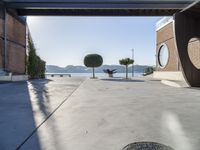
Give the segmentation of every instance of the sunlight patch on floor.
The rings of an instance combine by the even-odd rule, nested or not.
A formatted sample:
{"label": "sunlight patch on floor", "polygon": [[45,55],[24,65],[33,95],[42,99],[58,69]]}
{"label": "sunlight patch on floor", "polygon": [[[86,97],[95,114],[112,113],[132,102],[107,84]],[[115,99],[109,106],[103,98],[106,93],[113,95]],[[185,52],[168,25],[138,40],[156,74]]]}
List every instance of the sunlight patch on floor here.
{"label": "sunlight patch on floor", "polygon": [[179,150],[193,150],[193,148],[188,137],[187,136],[185,132],[177,115],[173,113],[169,112],[165,112],[163,115],[163,126],[165,130],[167,130],[168,131],[164,134],[169,134],[164,136],[168,136],[172,141],[174,145],[174,149]]}

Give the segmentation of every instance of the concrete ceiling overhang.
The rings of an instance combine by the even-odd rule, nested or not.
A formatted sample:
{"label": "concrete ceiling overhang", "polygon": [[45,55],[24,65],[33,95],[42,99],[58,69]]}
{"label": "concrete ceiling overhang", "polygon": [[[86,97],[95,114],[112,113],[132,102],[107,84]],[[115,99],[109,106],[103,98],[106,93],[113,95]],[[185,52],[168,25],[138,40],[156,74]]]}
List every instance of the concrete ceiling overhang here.
{"label": "concrete ceiling overhang", "polygon": [[191,16],[200,18],[200,0],[199,0],[197,1],[196,1],[186,7],[185,9],[181,10],[181,12],[187,15],[190,15]]}
{"label": "concrete ceiling overhang", "polygon": [[55,15],[62,16],[60,15],[71,16],[170,16],[177,12],[182,10],[193,4],[196,0],[3,0],[4,6],[8,9],[15,9],[18,13],[18,15],[26,16],[31,15]]}

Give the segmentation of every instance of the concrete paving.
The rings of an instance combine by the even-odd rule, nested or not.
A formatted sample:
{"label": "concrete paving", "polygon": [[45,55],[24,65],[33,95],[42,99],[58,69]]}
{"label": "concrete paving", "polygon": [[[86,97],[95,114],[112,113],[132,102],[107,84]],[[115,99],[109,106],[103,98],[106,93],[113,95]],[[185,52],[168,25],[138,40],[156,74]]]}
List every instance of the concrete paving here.
{"label": "concrete paving", "polygon": [[[167,86],[160,83],[160,81],[141,78],[128,81],[117,79],[88,79],[84,81],[84,79],[78,79],[69,78],[69,80],[62,79],[49,82],[43,81],[35,81],[31,83],[13,83],[0,85],[0,115],[0,143],[1,149],[13,149],[22,142],[20,149],[27,150],[116,150],[120,150],[128,144],[134,142],[147,141],[158,142],[170,146],[176,150],[199,150],[200,144],[200,90],[191,88],[176,88]],[[51,112],[56,109],[59,104],[63,104],[44,122],[43,122]],[[37,131],[30,136],[37,126]],[[30,137],[23,143],[23,142],[29,135]]]}
{"label": "concrete paving", "polygon": [[[26,138],[53,112],[85,79],[85,78],[76,77],[78,78],[63,78],[65,79],[60,78],[49,80],[34,80],[26,82],[4,83],[0,85],[0,150],[12,150],[16,149],[19,145],[23,143]],[[31,149],[40,150],[39,138],[34,138],[35,146]]]}

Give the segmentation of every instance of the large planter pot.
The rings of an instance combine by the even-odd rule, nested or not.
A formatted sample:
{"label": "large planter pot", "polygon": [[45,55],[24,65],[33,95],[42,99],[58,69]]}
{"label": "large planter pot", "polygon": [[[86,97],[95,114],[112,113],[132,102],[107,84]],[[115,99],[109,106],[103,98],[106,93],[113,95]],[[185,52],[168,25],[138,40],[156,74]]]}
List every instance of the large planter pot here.
{"label": "large planter pot", "polygon": [[109,74],[109,77],[113,77],[113,74]]}

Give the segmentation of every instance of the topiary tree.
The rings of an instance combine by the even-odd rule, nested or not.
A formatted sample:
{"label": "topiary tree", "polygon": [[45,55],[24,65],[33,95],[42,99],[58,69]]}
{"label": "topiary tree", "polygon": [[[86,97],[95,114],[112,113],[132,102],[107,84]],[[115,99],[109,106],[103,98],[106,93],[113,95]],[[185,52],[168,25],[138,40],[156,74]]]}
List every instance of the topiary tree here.
{"label": "topiary tree", "polygon": [[135,63],[134,62],[134,60],[129,58],[125,58],[120,60],[119,59],[119,63],[122,65],[125,65],[126,71],[126,79],[128,79],[128,65]]}
{"label": "topiary tree", "polygon": [[100,67],[102,65],[103,61],[103,60],[102,56],[101,56],[97,54],[89,54],[85,56],[84,61],[84,65],[87,67],[91,67],[93,71],[93,78],[95,78],[95,69],[96,67]]}

